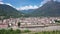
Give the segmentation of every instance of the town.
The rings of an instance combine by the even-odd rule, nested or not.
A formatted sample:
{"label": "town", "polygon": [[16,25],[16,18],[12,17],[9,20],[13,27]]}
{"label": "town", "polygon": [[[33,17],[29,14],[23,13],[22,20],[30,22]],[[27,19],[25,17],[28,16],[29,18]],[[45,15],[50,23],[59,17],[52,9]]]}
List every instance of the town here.
{"label": "town", "polygon": [[19,23],[21,25],[18,27],[35,27],[42,26],[40,27],[47,26],[51,26],[49,25],[53,26],[51,25],[56,25],[55,19],[56,20],[60,20],[60,17],[31,17],[25,18],[27,17],[23,17],[19,18],[12,18],[1,20],[0,21],[0,28],[5,28],[13,26],[11,27],[16,26],[17,28]]}

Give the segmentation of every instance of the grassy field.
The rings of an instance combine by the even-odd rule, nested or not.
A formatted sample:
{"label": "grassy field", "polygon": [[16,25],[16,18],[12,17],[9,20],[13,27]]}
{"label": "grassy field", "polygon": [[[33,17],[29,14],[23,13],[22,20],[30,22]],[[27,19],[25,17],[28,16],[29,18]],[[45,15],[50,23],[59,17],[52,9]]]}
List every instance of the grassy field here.
{"label": "grassy field", "polygon": [[60,34],[60,31],[45,31],[43,32],[39,32],[33,34]]}
{"label": "grassy field", "polygon": [[[27,32],[29,31],[25,32],[25,34],[60,34],[60,31],[48,31],[36,32]],[[23,32],[22,34],[24,34]]]}
{"label": "grassy field", "polygon": [[0,29],[0,34],[60,34],[60,31],[55,30],[57,31],[47,31],[37,32],[33,32],[29,30],[24,30],[22,31],[18,29],[17,30],[13,30],[12,28],[7,30],[3,29]]}

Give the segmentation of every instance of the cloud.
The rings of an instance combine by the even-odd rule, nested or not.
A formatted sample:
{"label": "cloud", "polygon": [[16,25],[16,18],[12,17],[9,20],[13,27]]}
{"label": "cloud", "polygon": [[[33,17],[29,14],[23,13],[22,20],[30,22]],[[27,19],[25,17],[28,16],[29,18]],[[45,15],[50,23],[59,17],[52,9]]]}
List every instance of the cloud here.
{"label": "cloud", "polygon": [[12,6],[14,6],[9,3],[5,3],[7,5]]}
{"label": "cloud", "polygon": [[50,0],[43,0],[40,4],[39,6],[35,6],[37,5],[33,6],[31,5],[18,8],[16,9],[19,10],[25,10],[32,9],[36,9],[42,6],[49,1],[52,1]]}
{"label": "cloud", "polygon": [[42,6],[49,1],[52,1],[50,0],[43,0],[40,4],[40,8]]}
{"label": "cloud", "polygon": [[13,7],[13,5],[9,3],[7,3],[1,2],[4,0],[0,0],[0,4],[5,4]]}
{"label": "cloud", "polygon": [[[49,1],[50,1],[52,0],[43,0],[40,4],[40,8],[42,6]],[[57,1],[60,2],[60,0],[54,0],[52,1]]]}
{"label": "cloud", "polygon": [[4,0],[0,0],[0,4],[5,4],[11,6],[15,8],[12,4],[8,3],[1,2]]}
{"label": "cloud", "polygon": [[56,1],[60,2],[60,0],[53,0]]}
{"label": "cloud", "polygon": [[60,0],[55,0],[59,2],[60,2]]}
{"label": "cloud", "polygon": [[36,6],[28,5],[30,6],[26,6],[22,7],[16,9],[19,10],[26,10],[33,9],[37,9],[39,7],[35,5]]}
{"label": "cloud", "polygon": [[4,1],[2,0],[0,0],[0,1]]}
{"label": "cloud", "polygon": [[0,4],[5,4],[2,2],[0,2]]}
{"label": "cloud", "polygon": [[[43,0],[38,7],[37,5],[32,6],[32,5],[20,7],[15,9],[19,10],[27,10],[32,9],[36,9],[43,6],[43,5],[49,1],[50,1],[52,0]],[[15,8],[14,6],[9,3],[4,3],[6,4]],[[60,0],[54,0],[52,1],[57,1],[60,2]],[[2,2],[1,2],[1,4],[5,4]],[[2,0],[1,0],[1,1],[2,1]]]}
{"label": "cloud", "polygon": [[4,3],[7,5],[11,6],[11,7],[15,8],[12,4],[8,3]]}
{"label": "cloud", "polygon": [[4,0],[0,0],[0,4],[4,4],[2,1]]}

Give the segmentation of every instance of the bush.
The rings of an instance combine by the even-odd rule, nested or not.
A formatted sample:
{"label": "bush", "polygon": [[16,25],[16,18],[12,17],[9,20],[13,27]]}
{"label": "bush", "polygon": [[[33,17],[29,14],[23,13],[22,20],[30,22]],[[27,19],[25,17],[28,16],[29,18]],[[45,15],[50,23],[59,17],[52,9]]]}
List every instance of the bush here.
{"label": "bush", "polygon": [[32,32],[30,30],[24,30],[24,33]]}
{"label": "bush", "polygon": [[16,33],[20,33],[22,32],[18,29],[17,28]]}
{"label": "bush", "polygon": [[0,34],[20,34],[21,33],[20,30],[16,29],[18,30],[14,30],[11,28],[12,29],[4,30],[6,29],[1,29],[0,32]]}
{"label": "bush", "polygon": [[45,31],[43,32],[39,32],[33,34],[60,34],[60,31]]}

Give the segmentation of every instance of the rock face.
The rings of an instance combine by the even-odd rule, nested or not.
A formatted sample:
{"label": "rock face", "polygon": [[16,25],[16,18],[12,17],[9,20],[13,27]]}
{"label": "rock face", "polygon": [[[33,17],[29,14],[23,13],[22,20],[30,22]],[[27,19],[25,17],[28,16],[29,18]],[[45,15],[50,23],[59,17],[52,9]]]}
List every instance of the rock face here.
{"label": "rock face", "polygon": [[11,17],[9,16],[13,17],[17,17],[21,16],[21,12],[18,11],[14,8],[8,5],[4,4],[0,4],[0,16]]}
{"label": "rock face", "polygon": [[41,7],[37,9],[33,12],[32,11],[31,16],[46,16],[55,17],[59,17],[60,15],[60,2],[54,1],[49,1]]}

